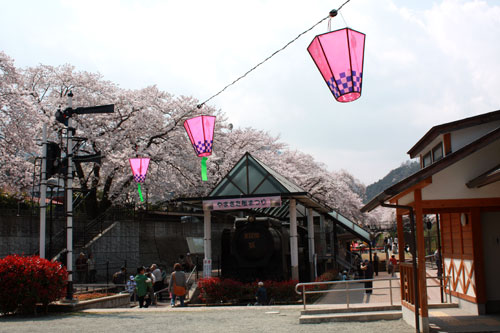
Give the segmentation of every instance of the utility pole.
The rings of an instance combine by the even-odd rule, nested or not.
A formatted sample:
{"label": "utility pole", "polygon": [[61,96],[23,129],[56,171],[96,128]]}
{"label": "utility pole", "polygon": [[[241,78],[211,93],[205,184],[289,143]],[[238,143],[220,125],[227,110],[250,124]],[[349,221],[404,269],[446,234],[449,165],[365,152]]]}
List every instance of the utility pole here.
{"label": "utility pole", "polygon": [[73,126],[72,114],[79,114],[114,113],[114,105],[106,105],[91,107],[82,107],[73,109],[72,101],[73,93],[70,91],[67,96],[67,107],[64,111],[58,110],[55,115],[56,120],[66,126],[67,142],[66,148],[67,170],[65,180],[66,212],[67,250],[67,267],[68,275],[66,301],[73,301],[73,161],[74,157],[73,137],[76,131],[76,130]]}
{"label": "utility pole", "polygon": [[[67,164],[66,187],[66,205],[67,251],[67,263],[68,279],[66,300],[73,300],[73,173],[72,168],[73,146],[72,137],[75,130],[72,126],[72,118],[68,117],[67,134],[67,145],[66,150]],[[70,90],[67,100],[67,107],[72,110],[72,100],[73,94]]]}
{"label": "utility pole", "polygon": [[46,230],[46,199],[47,177],[47,126],[44,122],[42,132],[42,161],[41,182],[39,190],[40,223],[39,253],[40,258],[45,258],[45,252]]}

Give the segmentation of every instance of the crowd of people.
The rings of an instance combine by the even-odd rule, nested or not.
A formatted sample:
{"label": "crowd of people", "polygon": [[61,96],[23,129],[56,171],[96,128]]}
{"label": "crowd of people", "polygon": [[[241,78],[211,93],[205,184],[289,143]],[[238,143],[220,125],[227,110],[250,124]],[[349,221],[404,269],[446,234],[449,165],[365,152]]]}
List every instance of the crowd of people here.
{"label": "crowd of people", "polygon": [[[111,280],[114,285],[114,289],[118,292],[129,292],[131,301],[138,301],[140,308],[146,308],[158,301],[163,301],[168,293],[173,308],[178,300],[180,306],[185,306],[184,302],[187,286],[187,277],[185,272],[191,272],[195,266],[191,257],[190,253],[178,256],[178,261],[174,264],[172,272],[168,278],[167,270],[154,263],[147,267],[140,266],[135,271],[135,275],[130,275],[126,266],[122,266],[119,270],[112,275]],[[96,265],[94,260],[92,254],[87,255],[80,253],[75,262],[75,272],[74,281],[81,284],[88,283],[95,283],[97,274]]]}

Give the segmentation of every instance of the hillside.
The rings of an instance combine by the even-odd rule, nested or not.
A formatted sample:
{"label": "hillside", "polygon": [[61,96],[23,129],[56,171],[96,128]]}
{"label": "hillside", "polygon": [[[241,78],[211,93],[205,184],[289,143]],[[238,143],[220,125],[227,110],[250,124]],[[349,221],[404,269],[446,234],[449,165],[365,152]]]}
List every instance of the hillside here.
{"label": "hillside", "polygon": [[372,184],[367,186],[364,199],[364,203],[366,203],[385,189],[390,186],[407,177],[411,175],[420,169],[419,162],[410,160],[403,163],[397,168],[392,170],[383,178]]}

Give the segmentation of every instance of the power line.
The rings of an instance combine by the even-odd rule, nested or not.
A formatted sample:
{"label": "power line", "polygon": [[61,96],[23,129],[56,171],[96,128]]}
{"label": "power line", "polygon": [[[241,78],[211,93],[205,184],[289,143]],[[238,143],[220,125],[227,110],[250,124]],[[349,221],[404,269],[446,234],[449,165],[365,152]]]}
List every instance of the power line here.
{"label": "power line", "polygon": [[323,18],[308,29],[298,35],[293,39],[287,43],[281,48],[274,52],[269,56],[242,75],[224,87],[224,88],[201,103],[196,106],[200,108],[208,102],[223,92],[228,88],[247,76],[247,75],[266,62],[293,43],[302,36],[329,18],[337,15],[338,11],[340,11],[344,5],[346,5],[351,0],[346,0],[338,9],[334,9],[330,11],[329,15]]}

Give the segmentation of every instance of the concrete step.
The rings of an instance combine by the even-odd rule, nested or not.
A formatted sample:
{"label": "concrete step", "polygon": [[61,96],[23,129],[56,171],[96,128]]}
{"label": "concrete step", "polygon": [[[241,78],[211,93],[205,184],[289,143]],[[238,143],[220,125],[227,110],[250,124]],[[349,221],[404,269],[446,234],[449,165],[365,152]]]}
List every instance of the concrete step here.
{"label": "concrete step", "polygon": [[382,311],[401,311],[401,305],[381,305],[377,306],[361,306],[346,308],[330,308],[316,309],[302,310],[300,315],[313,315],[322,314],[345,313],[369,312]]}
{"label": "concrete step", "polygon": [[343,322],[360,321],[364,322],[367,321],[390,320],[397,320],[402,318],[402,311],[393,310],[391,311],[372,311],[368,312],[348,313],[319,314],[315,315],[301,315],[299,318],[299,324],[312,324],[328,322]]}

